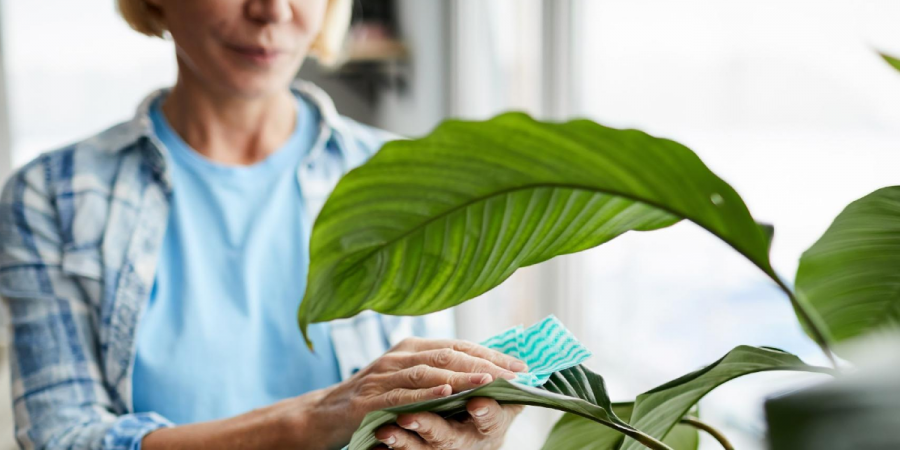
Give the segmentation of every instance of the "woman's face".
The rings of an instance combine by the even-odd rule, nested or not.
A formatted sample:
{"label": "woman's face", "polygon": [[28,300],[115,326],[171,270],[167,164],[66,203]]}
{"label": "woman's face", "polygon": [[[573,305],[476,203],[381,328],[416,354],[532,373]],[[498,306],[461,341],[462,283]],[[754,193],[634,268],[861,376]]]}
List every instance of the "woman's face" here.
{"label": "woman's face", "polygon": [[321,28],[328,0],[146,0],[162,11],[165,23],[174,40],[181,69],[191,71],[189,75],[213,87],[246,97],[261,96],[285,89],[296,74]]}

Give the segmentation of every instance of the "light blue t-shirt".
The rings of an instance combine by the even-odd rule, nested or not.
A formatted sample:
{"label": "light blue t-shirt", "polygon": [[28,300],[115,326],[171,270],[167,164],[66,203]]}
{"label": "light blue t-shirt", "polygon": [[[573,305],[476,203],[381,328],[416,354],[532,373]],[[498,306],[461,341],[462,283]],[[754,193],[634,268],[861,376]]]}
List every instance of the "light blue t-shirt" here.
{"label": "light blue t-shirt", "polygon": [[150,113],[155,132],[167,151],[167,162],[173,185],[170,214],[151,298],[138,327],[133,382],[134,411],[157,412],[177,424],[183,424],[229,417],[339,382],[340,376],[327,325],[318,323],[309,329],[317,351],[313,355],[307,348],[296,325],[296,311],[304,293],[308,266],[308,245],[310,232],[297,175],[298,165],[314,144],[318,134],[318,111],[307,101],[298,97],[297,127],[285,145],[264,160],[249,166],[230,166],[212,162],[190,148],[169,126],[157,100]]}

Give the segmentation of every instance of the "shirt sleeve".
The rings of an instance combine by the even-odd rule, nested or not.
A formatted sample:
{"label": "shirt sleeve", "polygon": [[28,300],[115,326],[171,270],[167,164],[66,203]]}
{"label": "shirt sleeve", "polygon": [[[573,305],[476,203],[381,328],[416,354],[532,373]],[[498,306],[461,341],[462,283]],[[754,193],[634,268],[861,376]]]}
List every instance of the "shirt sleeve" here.
{"label": "shirt sleeve", "polygon": [[57,210],[52,180],[46,156],[23,168],[9,179],[0,197],[0,296],[4,300],[12,333],[10,353],[10,368],[16,437],[21,449],[81,449],[126,450],[139,449],[141,440],[148,432],[173,424],[156,414],[116,414],[124,409],[120,398],[114,402],[114,393],[103,378],[99,362],[98,326],[99,306],[90,305],[83,286],[62,270],[64,221]]}

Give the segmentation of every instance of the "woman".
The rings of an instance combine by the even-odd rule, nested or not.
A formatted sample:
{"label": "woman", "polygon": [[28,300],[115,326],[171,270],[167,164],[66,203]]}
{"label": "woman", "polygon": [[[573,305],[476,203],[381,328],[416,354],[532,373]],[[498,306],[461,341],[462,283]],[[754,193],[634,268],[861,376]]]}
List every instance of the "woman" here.
{"label": "woman", "polygon": [[[308,353],[296,328],[293,314],[304,291],[310,226],[314,215],[341,174],[364,161],[388,136],[337,115],[327,97],[312,85],[291,83],[307,53],[328,59],[347,22],[349,6],[342,0],[118,0],[120,11],[133,28],[150,35],[169,34],[174,41],[179,70],[175,87],[151,94],[132,119],[83,142],[39,157],[10,178],[0,202],[0,292],[10,307],[14,338],[12,365],[17,435],[21,447],[46,449],[335,448],[345,445],[365,414],[388,406],[441,397],[526,369],[520,361],[472,344],[450,340],[406,339],[390,348],[412,325],[373,314],[312,328],[317,354]],[[375,434],[385,444],[398,449],[496,448],[518,408],[482,398],[470,400],[465,420],[445,420],[431,413],[405,415]]]}

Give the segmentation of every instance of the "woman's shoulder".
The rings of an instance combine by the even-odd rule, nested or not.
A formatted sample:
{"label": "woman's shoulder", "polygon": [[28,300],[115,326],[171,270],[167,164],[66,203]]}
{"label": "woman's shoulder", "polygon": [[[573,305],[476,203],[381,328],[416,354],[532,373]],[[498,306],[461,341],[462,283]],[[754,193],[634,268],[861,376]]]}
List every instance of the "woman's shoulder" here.
{"label": "woman's shoulder", "polygon": [[341,116],[345,132],[348,137],[353,140],[354,145],[358,147],[368,156],[370,156],[379,150],[386,142],[405,138],[389,131],[385,130],[369,125],[367,125],[345,116]]}
{"label": "woman's shoulder", "polygon": [[343,157],[353,166],[357,165],[363,162],[380,149],[384,143],[402,138],[400,136],[385,130],[359,122],[344,115],[339,114],[330,95],[315,84],[307,80],[297,79],[292,85],[292,89],[310,102],[316,109],[325,125],[330,128],[341,136],[343,145],[339,150],[343,153]]}
{"label": "woman's shoulder", "polygon": [[18,169],[7,179],[5,192],[11,190],[13,185],[24,184],[36,191],[52,198],[61,195],[71,195],[72,191],[78,189],[90,189],[101,192],[110,190],[121,162],[122,155],[131,147],[138,143],[140,133],[135,133],[135,124],[130,121],[118,124],[87,138],[42,153]]}

